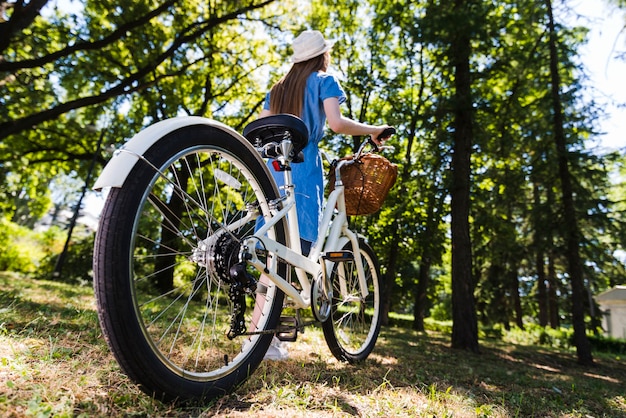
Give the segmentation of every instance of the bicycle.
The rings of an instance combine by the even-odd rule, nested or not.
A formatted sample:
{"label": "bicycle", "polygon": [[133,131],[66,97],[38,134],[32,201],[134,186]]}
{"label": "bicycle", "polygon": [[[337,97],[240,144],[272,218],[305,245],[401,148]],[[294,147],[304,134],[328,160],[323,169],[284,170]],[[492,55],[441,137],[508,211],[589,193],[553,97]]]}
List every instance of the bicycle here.
{"label": "bicycle", "polygon": [[[235,390],[259,366],[274,336],[292,342],[309,323],[320,322],[330,351],[337,359],[353,363],[366,359],[373,349],[380,330],[380,300],[378,263],[374,252],[364,239],[348,229],[341,170],[362,153],[365,142],[352,161],[340,161],[334,171],[338,181],[328,197],[320,225],[320,238],[306,256],[301,251],[290,165],[296,163],[307,141],[308,130],[301,120],[291,115],[276,115],[255,121],[244,129],[244,136],[220,123],[200,117],[182,117],[159,122],[140,132],[116,152],[94,185],[94,189],[110,188],[99,222],[94,251],[94,285],[99,320],[106,340],[122,370],[145,392],[164,401],[210,400]],[[285,175],[285,191],[280,194],[263,158],[273,158]],[[281,316],[286,295],[297,315]],[[314,321],[304,322],[299,312],[311,308]]]}

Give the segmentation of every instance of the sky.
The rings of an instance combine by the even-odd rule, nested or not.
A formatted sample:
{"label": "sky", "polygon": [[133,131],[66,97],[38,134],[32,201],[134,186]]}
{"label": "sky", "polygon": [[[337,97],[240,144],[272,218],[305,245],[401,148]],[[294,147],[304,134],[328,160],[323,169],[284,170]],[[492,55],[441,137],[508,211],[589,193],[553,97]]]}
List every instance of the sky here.
{"label": "sky", "polygon": [[597,99],[606,103],[605,110],[609,117],[601,122],[600,127],[606,133],[600,138],[600,145],[603,149],[610,150],[620,149],[624,151],[626,147],[626,58],[622,60],[616,58],[616,54],[626,52],[626,11],[607,5],[607,0],[571,0],[569,4],[580,17],[571,16],[568,21],[591,28],[588,43],[580,49],[581,60],[587,69],[590,78],[589,83],[594,89]]}

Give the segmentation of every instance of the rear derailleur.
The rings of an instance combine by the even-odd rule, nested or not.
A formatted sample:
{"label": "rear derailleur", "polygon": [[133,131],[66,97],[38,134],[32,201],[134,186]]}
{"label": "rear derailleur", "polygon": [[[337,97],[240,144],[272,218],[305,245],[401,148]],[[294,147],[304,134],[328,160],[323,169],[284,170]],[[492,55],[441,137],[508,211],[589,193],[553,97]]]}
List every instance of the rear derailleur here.
{"label": "rear derailleur", "polygon": [[231,267],[229,272],[231,281],[229,291],[229,298],[232,303],[232,308],[230,329],[226,336],[231,340],[236,337],[247,333],[245,321],[246,302],[245,299],[246,294],[255,294],[257,287],[257,281],[251,274],[247,272],[245,263],[240,262],[235,264]]}

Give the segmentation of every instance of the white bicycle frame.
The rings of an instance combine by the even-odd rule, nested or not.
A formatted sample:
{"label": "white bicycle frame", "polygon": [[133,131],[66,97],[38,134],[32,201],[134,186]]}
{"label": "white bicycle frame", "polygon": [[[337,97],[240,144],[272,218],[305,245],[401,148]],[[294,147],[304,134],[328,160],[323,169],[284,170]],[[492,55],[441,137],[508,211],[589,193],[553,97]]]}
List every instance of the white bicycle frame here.
{"label": "white bicycle frame", "polygon": [[[368,297],[368,292],[359,249],[358,236],[348,228],[343,185],[339,170],[346,162],[341,160],[336,167],[336,179],[335,188],[326,201],[322,219],[318,228],[318,241],[311,250],[308,257],[302,256],[293,181],[289,170],[284,171],[285,196],[270,204],[276,207],[282,202],[282,210],[271,210],[272,216],[254,235],[245,240],[245,246],[252,249],[258,244],[265,248],[271,256],[276,256],[295,267],[296,274],[302,290],[300,291],[276,273],[276,263],[268,263],[274,267],[269,268],[257,258],[255,251],[249,251],[250,258],[247,262],[265,275],[290,297],[298,308],[307,308],[311,306],[311,283],[306,274],[310,274],[315,280],[320,274],[326,275],[332,266],[332,262],[324,259],[323,255],[335,251],[340,251],[348,241],[352,243],[353,253],[358,273],[362,298]],[[188,116],[164,120],[148,127],[136,135],[117,151],[104,169],[94,185],[94,190],[100,190],[106,187],[122,187],[134,166],[139,160],[143,160],[143,154],[154,144],[171,132],[187,126],[202,125],[211,126],[226,132],[254,150],[253,146],[237,132],[225,125],[210,119]],[[266,232],[285,217],[287,218],[289,248],[268,237]],[[251,209],[246,217],[234,224],[225,227],[230,230],[235,230],[238,226],[257,218],[259,211]],[[339,290],[344,299],[349,297],[344,275],[339,273]],[[290,141],[282,141],[283,155],[288,155],[292,145]],[[264,163],[259,156],[258,163]],[[282,157],[281,163],[286,163]]]}
{"label": "white bicycle frame", "polygon": [[[270,269],[257,256],[256,251],[247,251],[247,263],[266,276],[288,296],[292,299],[297,308],[311,308],[311,282],[306,274],[316,278],[321,274],[329,274],[332,263],[324,259],[324,255],[333,252],[340,251],[347,242],[352,242],[353,256],[357,269],[361,294],[361,298],[366,298],[369,293],[360,254],[357,234],[348,228],[344,190],[340,175],[340,167],[351,162],[343,160],[337,164],[335,189],[330,193],[325,205],[322,218],[318,227],[318,239],[307,257],[303,256],[301,250],[299,229],[297,219],[297,210],[291,170],[284,170],[285,196],[281,198],[282,208],[273,214],[253,236],[245,240],[242,248],[252,249],[259,245],[271,255],[278,257],[294,267],[301,291],[297,289],[284,278],[277,274],[275,267]],[[267,232],[285,217],[287,218],[289,247],[283,245],[267,236]],[[344,274],[339,274],[339,290],[344,299],[349,297]],[[275,266],[277,263],[268,263]]]}

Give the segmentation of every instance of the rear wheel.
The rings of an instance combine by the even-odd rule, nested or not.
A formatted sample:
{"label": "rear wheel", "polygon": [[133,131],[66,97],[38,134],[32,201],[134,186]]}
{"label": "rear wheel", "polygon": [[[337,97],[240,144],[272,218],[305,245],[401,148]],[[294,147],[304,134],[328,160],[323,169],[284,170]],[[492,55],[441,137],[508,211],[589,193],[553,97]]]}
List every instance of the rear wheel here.
{"label": "rear wheel", "polygon": [[[359,240],[361,261],[365,274],[368,295],[364,297],[361,290],[356,265],[354,260],[336,263],[333,268],[331,278],[333,286],[333,294],[330,318],[323,323],[323,332],[329,348],[335,357],[340,360],[355,363],[366,359],[374,348],[380,329],[380,294],[378,265],[376,257],[371,247],[363,240]],[[349,242],[343,249],[347,251],[352,251],[352,246]]]}
{"label": "rear wheel", "polygon": [[[236,388],[254,371],[263,358],[272,338],[271,333],[261,334],[265,330],[275,329],[285,295],[271,283],[259,287],[263,292],[255,292],[253,284],[234,282],[229,269],[238,262],[241,239],[254,233],[258,217],[270,217],[268,201],[279,196],[275,184],[253,150],[228,133],[209,126],[195,125],[170,133],[155,143],[133,169],[123,186],[110,191],[101,218],[94,252],[94,280],[99,318],[107,341],[121,367],[147,393],[163,400],[191,400],[215,398]],[[280,242],[285,243],[284,225],[280,222],[267,234]],[[267,266],[284,276],[285,266],[268,257]],[[247,331],[261,331],[253,335],[242,335]]]}

